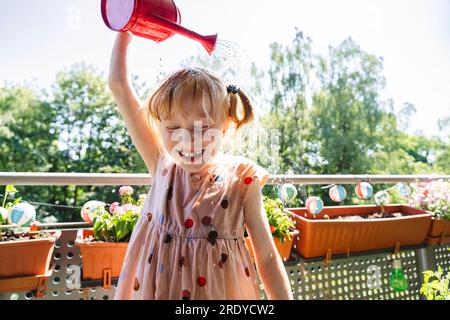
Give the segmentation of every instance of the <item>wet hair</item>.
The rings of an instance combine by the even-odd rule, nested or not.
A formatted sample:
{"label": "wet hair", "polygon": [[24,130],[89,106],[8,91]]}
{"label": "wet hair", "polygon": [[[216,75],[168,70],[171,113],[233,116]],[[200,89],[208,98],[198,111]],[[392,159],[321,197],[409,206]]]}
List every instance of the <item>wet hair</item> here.
{"label": "wet hair", "polygon": [[152,121],[161,122],[162,120],[169,119],[176,113],[181,112],[186,116],[186,110],[183,109],[182,100],[187,95],[191,95],[193,99],[193,103],[200,101],[204,112],[208,121],[215,123],[220,120],[224,121],[228,119],[234,124],[236,131],[244,125],[253,121],[254,117],[253,108],[247,95],[241,90],[235,93],[231,92],[227,92],[227,86],[220,77],[213,72],[204,68],[197,67],[193,68],[185,68],[178,70],[167,76],[151,95],[148,101],[147,108],[150,123]]}

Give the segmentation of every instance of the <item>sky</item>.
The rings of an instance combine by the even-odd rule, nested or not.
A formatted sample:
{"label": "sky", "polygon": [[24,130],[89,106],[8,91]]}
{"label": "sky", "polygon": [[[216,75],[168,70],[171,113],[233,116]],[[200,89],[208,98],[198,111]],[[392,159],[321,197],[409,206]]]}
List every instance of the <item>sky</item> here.
{"label": "sky", "polygon": [[[261,0],[175,0],[182,16],[182,25],[201,34],[219,34],[219,38],[235,42],[245,51],[251,61],[266,69],[269,63],[269,44],[276,41],[289,46],[294,36],[296,27],[313,40],[314,50],[326,55],[329,45],[336,46],[350,35],[366,52],[384,57],[384,73],[387,83],[383,97],[393,98],[397,110],[406,102],[414,104],[417,110],[410,123],[413,132],[421,132],[427,135],[438,134],[437,119],[450,115],[450,0],[279,0],[275,1]],[[83,61],[94,66],[106,76],[109,65],[110,52],[115,38],[115,32],[108,29],[103,22],[100,11],[100,0],[0,0],[2,9],[0,13],[0,83],[21,83],[31,81],[43,87],[51,84],[57,72]],[[135,37],[130,51],[130,66],[132,73],[139,75],[143,80],[154,81],[159,71],[169,72],[179,66],[180,61],[192,55],[205,54],[200,44],[182,36],[176,35],[159,44],[143,38]]]}

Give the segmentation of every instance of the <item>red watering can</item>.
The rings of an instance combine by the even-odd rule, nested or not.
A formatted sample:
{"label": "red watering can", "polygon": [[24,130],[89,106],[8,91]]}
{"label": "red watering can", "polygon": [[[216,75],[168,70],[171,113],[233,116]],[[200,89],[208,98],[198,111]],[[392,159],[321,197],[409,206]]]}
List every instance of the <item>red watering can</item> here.
{"label": "red watering can", "polygon": [[201,43],[210,55],[214,49],[218,35],[203,36],[185,28],[180,25],[181,19],[181,15],[179,9],[172,0],[101,0],[101,6],[102,17],[105,23],[109,28],[115,31],[127,32],[128,31],[136,35],[159,42],[164,41],[176,33],[186,36]]}

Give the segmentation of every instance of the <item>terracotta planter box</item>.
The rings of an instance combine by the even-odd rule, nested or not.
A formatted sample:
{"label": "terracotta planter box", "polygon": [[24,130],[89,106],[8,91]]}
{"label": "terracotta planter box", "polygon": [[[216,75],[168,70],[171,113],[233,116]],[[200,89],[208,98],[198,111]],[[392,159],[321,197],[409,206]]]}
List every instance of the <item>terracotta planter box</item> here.
{"label": "terracotta planter box", "polygon": [[[27,277],[44,275],[48,272],[52,258],[55,242],[61,235],[61,231],[45,231],[53,235],[51,237],[41,239],[21,240],[0,242],[0,279]],[[27,234],[36,234],[39,232],[30,232]]]}
{"label": "terracotta planter box", "polygon": [[425,242],[428,244],[445,244],[450,243],[450,220],[446,219],[441,219],[434,217],[432,217],[432,219],[429,231]]}
{"label": "terracotta planter box", "polygon": [[82,259],[82,276],[83,280],[97,280],[104,279],[105,271],[110,270],[110,277],[115,278],[120,276],[121,269],[123,264],[128,246],[128,242],[121,242],[117,243],[113,242],[85,242],[84,238],[94,234],[92,229],[84,229],[82,232],[82,239],[77,240],[76,243],[80,248]]}
{"label": "terracotta planter box", "polygon": [[[277,250],[280,256],[283,261],[287,261],[289,259],[291,252],[292,247],[297,238],[299,233],[298,230],[293,230],[295,231],[290,232],[291,240],[287,239],[283,242],[281,242],[281,239],[277,237],[273,237]],[[251,241],[249,237],[245,237],[245,240],[251,256],[254,260],[254,256]]]}
{"label": "terracotta planter box", "polygon": [[323,219],[325,214],[331,218],[339,216],[367,215],[381,211],[381,207],[373,205],[374,206],[337,206],[324,208],[321,213],[315,216],[307,212],[306,208],[293,208],[285,209],[296,221],[296,227],[300,232],[295,249],[303,258],[327,257],[331,255],[391,248],[394,249],[397,245],[404,246],[418,245],[423,243],[430,227],[432,214],[422,210],[402,205],[390,205],[384,206],[385,212],[391,213],[400,212],[408,215],[402,217],[369,219],[361,220],[340,220]]}

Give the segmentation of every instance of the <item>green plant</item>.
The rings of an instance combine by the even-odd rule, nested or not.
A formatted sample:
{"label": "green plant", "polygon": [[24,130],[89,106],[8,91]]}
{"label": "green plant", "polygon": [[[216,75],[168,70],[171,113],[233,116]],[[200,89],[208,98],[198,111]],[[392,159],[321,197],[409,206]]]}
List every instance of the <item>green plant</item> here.
{"label": "green plant", "polygon": [[117,242],[129,242],[133,230],[138,220],[140,211],[145,197],[140,196],[138,201],[132,200],[133,189],[127,185],[120,188],[120,192],[121,202],[114,202],[110,207],[108,212],[104,207],[100,207],[94,214],[93,220],[94,224],[93,229],[94,239],[98,241]]}
{"label": "green plant", "polygon": [[[424,282],[421,287],[420,292],[422,295],[423,293],[428,300],[450,300],[449,282],[450,280],[450,272],[448,272],[444,275],[442,268],[438,265],[438,270],[437,272],[430,270],[424,272]],[[429,281],[433,278],[436,278],[431,281]]]}
{"label": "green plant", "polygon": [[265,211],[267,216],[271,231],[273,236],[280,238],[283,243],[286,239],[286,237],[291,240],[290,231],[295,228],[295,224],[293,220],[283,211],[283,205],[280,199],[272,199],[266,196],[263,196],[263,200]]}

